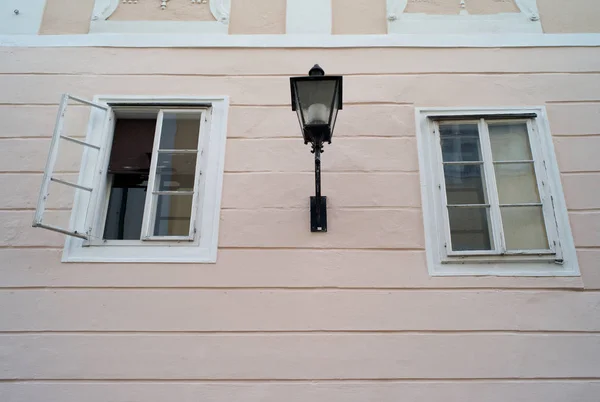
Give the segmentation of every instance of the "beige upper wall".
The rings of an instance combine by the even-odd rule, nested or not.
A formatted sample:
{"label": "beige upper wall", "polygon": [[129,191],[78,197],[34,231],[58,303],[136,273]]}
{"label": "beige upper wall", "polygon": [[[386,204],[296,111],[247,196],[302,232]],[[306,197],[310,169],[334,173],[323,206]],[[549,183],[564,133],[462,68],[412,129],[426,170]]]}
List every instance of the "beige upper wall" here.
{"label": "beige upper wall", "polygon": [[92,11],[94,6],[94,0],[79,0],[75,1],[67,0],[47,0],[46,7],[40,29],[40,34],[83,34],[88,33]]}
{"label": "beige upper wall", "polygon": [[596,33],[600,32],[600,1],[596,0],[570,0],[562,2],[555,0],[537,0],[539,10],[544,32],[549,33]]}
{"label": "beige upper wall", "polygon": [[[566,2],[558,2],[554,0],[537,0],[544,32],[552,33],[600,32],[600,2],[596,0],[570,0]],[[256,0],[252,1],[232,0],[230,34],[281,34],[285,32],[286,8],[286,0]],[[382,34],[386,32],[386,0],[331,0],[333,9],[333,34]],[[66,0],[48,0],[40,30],[40,34],[82,34],[88,32],[94,0],[79,0],[74,2]],[[157,8],[149,9],[148,2],[141,2],[135,5],[121,4],[111,19],[125,20],[158,19],[164,17],[170,20],[212,20],[207,4],[191,5],[187,1],[178,6],[174,1],[164,12]],[[439,14],[456,14],[460,11],[459,1],[437,0],[410,0],[406,12],[423,12]],[[511,12],[517,11],[514,0],[466,0],[467,11],[472,14]]]}
{"label": "beige upper wall", "polygon": [[230,29],[229,30],[230,34],[284,34],[286,27],[286,0],[262,0],[248,1],[232,0]]}
{"label": "beige upper wall", "polygon": [[385,1],[377,0],[332,0],[332,34],[387,34],[386,5]]}
{"label": "beige upper wall", "polygon": [[189,0],[173,2],[169,2],[165,10],[161,9],[159,0],[153,1],[138,1],[135,3],[120,3],[114,13],[110,16],[109,20],[130,21],[161,21],[165,20],[174,21],[216,21],[212,14],[208,3],[193,3]]}
{"label": "beige upper wall", "polygon": [[[449,15],[457,15],[461,10],[460,1],[456,0],[409,0],[405,12],[410,13],[444,14]],[[493,14],[509,12],[519,12],[518,8],[513,0],[467,0],[465,3],[465,9],[471,14]]]}

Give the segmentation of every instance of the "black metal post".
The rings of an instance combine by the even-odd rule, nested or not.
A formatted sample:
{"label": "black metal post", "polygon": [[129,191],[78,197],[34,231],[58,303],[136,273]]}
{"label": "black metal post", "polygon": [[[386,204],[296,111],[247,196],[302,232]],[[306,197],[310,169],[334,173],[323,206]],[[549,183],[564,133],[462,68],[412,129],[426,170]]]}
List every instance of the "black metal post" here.
{"label": "black metal post", "polygon": [[327,227],[326,202],[326,197],[321,197],[321,161],[322,143],[313,143],[313,151],[315,155],[315,197],[311,197],[311,232],[327,232]]}

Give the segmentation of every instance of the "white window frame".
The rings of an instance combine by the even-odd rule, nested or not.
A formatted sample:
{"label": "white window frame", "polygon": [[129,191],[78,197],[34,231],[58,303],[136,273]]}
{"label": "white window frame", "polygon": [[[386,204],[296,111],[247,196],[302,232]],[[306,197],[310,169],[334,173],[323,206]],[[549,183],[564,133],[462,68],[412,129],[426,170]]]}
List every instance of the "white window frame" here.
{"label": "white window frame", "polygon": [[[92,109],[85,142],[100,147],[100,153],[84,152],[82,160],[78,183],[93,183],[94,193],[90,200],[82,191],[76,191],[69,228],[86,228],[86,236],[75,236],[69,231],[54,230],[66,234],[63,262],[150,262],[215,263],[217,255],[219,220],[224,167],[224,158],[229,100],[227,96],[217,97],[192,97],[97,95],[91,103],[108,106],[109,116],[107,120],[97,117],[103,111],[97,107]],[[201,131],[199,136],[198,155],[194,188],[196,200],[193,205],[189,237],[156,237],[147,235],[151,231],[149,212],[145,205],[143,235],[141,240],[102,240],[110,187],[107,172],[116,118],[113,109],[127,105],[132,105],[156,109],[172,106],[168,111],[196,109],[192,113],[201,114]],[[153,175],[156,171],[156,157],[152,157],[148,191],[152,189]],[[156,134],[153,155],[157,152],[156,145],[160,139]],[[157,118],[157,133],[161,129]],[[146,198],[147,205],[151,197]]]}
{"label": "white window frame", "polygon": [[[416,108],[416,122],[427,259],[429,273],[433,276],[491,275],[498,276],[579,276],[579,270],[558,168],[545,107],[505,107],[501,108]],[[450,250],[450,233],[441,151],[437,121],[442,120],[445,116],[458,122],[477,122],[483,153],[491,153],[486,126],[482,120],[483,115],[492,121],[494,115],[506,121],[505,117],[520,121],[527,120],[530,143],[550,248],[546,250],[527,250],[516,252],[507,252],[502,242],[502,227],[498,200],[491,200],[490,214],[495,247],[494,251],[468,251],[454,252]],[[489,192],[492,197],[497,197],[495,180],[491,155],[484,155],[483,171],[488,185],[495,189]]]}

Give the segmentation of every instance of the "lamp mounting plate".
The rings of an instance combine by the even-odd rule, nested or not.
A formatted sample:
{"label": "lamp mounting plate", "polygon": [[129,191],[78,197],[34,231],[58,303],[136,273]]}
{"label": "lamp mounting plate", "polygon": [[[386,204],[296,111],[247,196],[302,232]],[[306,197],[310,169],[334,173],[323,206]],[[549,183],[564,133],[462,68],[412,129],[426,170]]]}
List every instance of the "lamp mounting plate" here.
{"label": "lamp mounting plate", "polygon": [[321,202],[320,201],[320,205],[317,205],[317,196],[310,196],[310,202],[311,232],[327,232],[327,214],[326,201],[327,197],[323,196],[319,197]]}

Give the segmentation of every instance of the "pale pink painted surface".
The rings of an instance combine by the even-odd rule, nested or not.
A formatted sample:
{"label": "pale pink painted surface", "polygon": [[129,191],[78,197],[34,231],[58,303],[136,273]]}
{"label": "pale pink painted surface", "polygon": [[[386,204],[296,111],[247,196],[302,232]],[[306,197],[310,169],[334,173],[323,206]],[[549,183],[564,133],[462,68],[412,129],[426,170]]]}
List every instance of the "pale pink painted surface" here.
{"label": "pale pink painted surface", "polygon": [[[0,390],[1,402],[130,402],[331,401],[336,402],[391,401],[427,402],[597,402],[600,391],[600,165],[595,151],[600,148],[599,114],[600,52],[597,48],[493,49],[97,49],[0,49],[0,190],[0,369]],[[30,227],[58,101],[62,91],[88,97],[98,94],[221,94],[231,96],[217,264],[61,264],[63,236]],[[414,118],[414,106],[485,106],[546,105],[548,112],[582,275],[570,278],[429,277],[426,265]],[[329,198],[330,233],[317,235],[309,233],[307,201],[313,190],[311,153],[300,139],[297,122],[289,107],[289,75],[301,74],[316,61],[330,73],[345,74],[345,101],[333,142],[323,155],[323,190]],[[68,220],[70,201],[65,193],[49,202],[51,216]],[[74,153],[58,167],[73,177],[78,167]],[[75,116],[73,131],[84,133],[87,117],[81,109]]]}
{"label": "pale pink painted surface", "polygon": [[332,34],[387,34],[386,6],[385,1],[360,0],[331,0],[332,4]]}
{"label": "pale pink painted surface", "polygon": [[114,13],[110,16],[109,20],[122,21],[162,21],[166,20],[171,21],[216,21],[212,14],[208,3],[193,3],[190,1],[169,1],[165,10],[161,9],[161,1],[146,1],[142,0],[135,3],[120,3]]}
{"label": "pale pink painted surface", "polygon": [[69,0],[47,0],[44,14],[40,28],[40,34],[84,34],[88,33],[92,11],[94,7],[94,0],[79,0],[75,1]]}
{"label": "pale pink painted surface", "polygon": [[258,0],[256,1],[233,1],[231,7],[231,22],[229,30],[229,34],[284,34],[286,22],[286,0]]}
{"label": "pale pink painted surface", "polygon": [[600,32],[600,2],[593,0],[571,0],[567,1],[545,0],[537,0],[538,7],[540,12],[541,21],[545,32],[550,33],[582,33],[589,32],[596,33]]}
{"label": "pale pink painted surface", "polygon": [[[443,15],[458,15],[462,8],[459,1],[431,0],[408,0],[406,11],[408,13],[421,13]],[[518,8],[513,0],[466,0],[464,9],[470,14],[493,14],[511,12],[519,12]]]}

